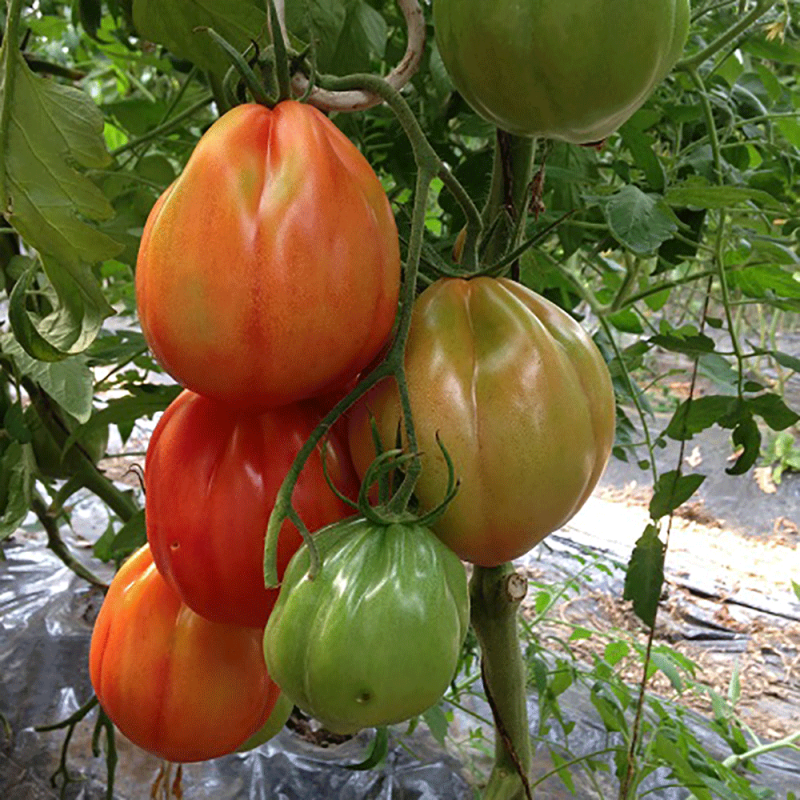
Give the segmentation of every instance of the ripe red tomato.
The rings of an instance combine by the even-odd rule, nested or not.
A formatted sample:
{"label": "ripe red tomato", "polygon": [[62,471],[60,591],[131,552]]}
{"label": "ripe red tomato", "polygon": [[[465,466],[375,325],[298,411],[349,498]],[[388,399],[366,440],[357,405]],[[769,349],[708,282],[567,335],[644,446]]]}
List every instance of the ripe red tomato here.
{"label": "ripe red tomato", "polygon": [[143,332],[155,356],[177,381],[196,392],[239,408],[259,410],[311,397],[342,384],[368,364],[389,338],[397,307],[400,276],[398,236],[390,204],[377,176],[353,144],[318,110],[294,101],[285,101],[271,110],[256,104],[239,105],[220,118],[202,137],[180,177],[164,192],[151,211],[141,241],[136,272],[137,303]]}
{"label": "ripe red tomato", "polygon": [[[255,414],[236,410],[188,391],[182,392],[164,412],[150,439],[145,465],[147,535],[159,571],[192,610],[212,621],[261,627],[265,625],[278,593],[264,588],[263,556],[266,527],[278,490],[295,457],[321,417],[312,403],[299,403]],[[309,459],[294,490],[293,504],[311,532],[354,513],[329,487],[323,474],[321,447]],[[357,498],[359,485],[346,448],[334,430],[324,446],[326,468],[332,481],[346,496]],[[303,539],[288,519],[281,530],[278,552],[279,576]]]}
{"label": "ripe red tomato", "polygon": [[[405,358],[408,387],[423,468],[415,491],[423,509],[432,509],[443,499],[447,484],[447,465],[435,439],[437,432],[453,461],[460,489],[442,517],[431,526],[435,533],[462,558],[483,566],[496,566],[525,553],[549,533],[560,527],[579,510],[596,484],[609,457],[614,438],[615,416],[614,394],[606,364],[592,340],[570,316],[550,302],[511,280],[481,277],[470,280],[443,279],[429,287],[416,300]],[[350,446],[356,468],[362,477],[375,454],[368,412],[374,413],[385,450],[393,447],[401,415],[395,382],[386,379],[359,401],[349,415]]]}
{"label": "ripe red tomato", "polygon": [[94,627],[90,650],[90,677],[101,706],[121,732],[137,746],[172,762],[202,761],[232,752],[265,724],[281,692],[268,675],[263,656],[262,635],[259,629],[218,624],[205,620],[185,606],[156,570],[147,544],[125,562],[112,581]]}

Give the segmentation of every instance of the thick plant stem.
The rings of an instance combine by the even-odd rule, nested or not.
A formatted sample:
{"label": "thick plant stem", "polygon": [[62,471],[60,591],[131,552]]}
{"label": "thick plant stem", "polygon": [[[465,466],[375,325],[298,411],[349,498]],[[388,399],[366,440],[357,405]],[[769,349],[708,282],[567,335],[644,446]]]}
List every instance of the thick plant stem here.
{"label": "thick plant stem", "polygon": [[483,794],[484,800],[528,800],[532,797],[529,778],[532,758],[526,702],[526,672],[520,648],[517,625],[517,615],[519,606],[527,591],[527,581],[508,564],[493,568],[475,567],[470,585],[471,619],[481,650],[484,687],[495,719],[495,762],[487,787]]}
{"label": "thick plant stem", "polygon": [[536,140],[530,138],[513,136],[498,130],[490,192],[482,214],[485,231],[492,230],[482,259],[484,263],[496,262],[506,253],[516,248],[520,243],[524,232],[529,202],[529,191],[532,179]]}

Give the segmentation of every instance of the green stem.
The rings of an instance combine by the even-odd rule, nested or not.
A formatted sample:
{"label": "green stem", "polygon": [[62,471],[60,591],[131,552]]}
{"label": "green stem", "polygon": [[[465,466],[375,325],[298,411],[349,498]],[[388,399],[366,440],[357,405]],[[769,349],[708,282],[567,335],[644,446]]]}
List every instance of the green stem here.
{"label": "green stem", "polygon": [[[8,145],[9,131],[15,84],[15,59],[18,53],[18,30],[22,4],[21,0],[10,0],[7,11],[7,15],[2,48],[4,77],[3,90],[0,94],[0,153],[3,157],[3,164],[7,163],[6,153]],[[8,199],[7,172],[5,167],[0,170],[0,201],[4,214],[9,204]]]}
{"label": "green stem", "polygon": [[693,56],[680,60],[676,65],[675,69],[690,71],[696,69],[708,59],[732,42],[745,31],[764,13],[774,4],[775,0],[758,0],[754,8],[715,40]]}
{"label": "green stem", "polygon": [[483,254],[483,260],[488,263],[499,261],[504,254],[514,249],[520,244],[524,233],[529,203],[529,192],[532,176],[536,143],[535,139],[514,136],[498,131],[489,197],[482,213],[484,225],[488,229],[498,217],[503,221],[495,229]]}
{"label": "green stem", "polygon": [[61,537],[56,519],[48,509],[44,500],[38,492],[34,492],[32,499],[31,507],[39,520],[47,535],[49,548],[64,564],[76,574],[91,584],[104,590],[107,588],[107,584],[101,580],[75,558]]}
{"label": "green stem", "polygon": [[275,5],[274,0],[268,0],[268,8],[275,58],[275,74],[278,90],[277,102],[291,98],[291,78],[287,51]]}
{"label": "green stem", "polygon": [[134,149],[138,146],[171,131],[173,129],[202,109],[208,106],[214,98],[212,93],[208,93],[195,103],[170,120],[156,127],[144,134],[131,140],[110,152],[112,157],[116,157],[121,154]]}
{"label": "green stem", "polygon": [[[279,582],[276,559],[279,534],[283,522],[290,514],[292,493],[306,461],[337,418],[380,380],[393,376],[397,381],[403,407],[407,441],[410,451],[416,454],[417,446],[404,372],[404,353],[411,322],[411,314],[416,292],[418,270],[423,241],[426,204],[431,182],[442,166],[438,156],[428,142],[413,113],[402,96],[382,79],[369,75],[356,75],[343,78],[326,78],[319,83],[331,90],[367,89],[381,96],[393,110],[411,143],[418,169],[411,234],[408,248],[403,287],[395,336],[388,353],[382,362],[325,416],[298,453],[279,490],[267,527],[264,552],[264,570],[265,586],[276,587]],[[400,490],[401,497],[410,498],[419,470],[419,459],[412,459]],[[403,500],[396,500],[389,511],[396,513]]]}
{"label": "green stem", "polygon": [[493,715],[496,729],[494,766],[483,796],[484,800],[523,800],[532,798],[529,775],[531,770],[532,756],[526,704],[526,671],[521,652],[517,628],[517,617],[519,606],[527,591],[527,581],[508,564],[492,568],[475,566],[470,584],[471,620],[482,652],[482,670],[485,690]]}
{"label": "green stem", "polygon": [[367,74],[357,74],[340,78],[336,78],[328,76],[318,77],[317,83],[322,87],[334,91],[346,91],[356,89],[363,89],[374,93],[381,97],[390,107],[403,128],[411,144],[418,169],[428,171],[440,178],[462,208],[467,220],[467,236],[464,249],[463,262],[467,267],[477,263],[476,249],[483,227],[481,215],[467,192],[440,158],[428,141],[415,115],[401,94],[381,78]]}
{"label": "green stem", "polygon": [[764,744],[740,754],[733,754],[723,761],[723,766],[730,768],[734,768],[745,762],[764,754],[780,749],[788,747],[795,749],[799,749],[795,744],[800,738],[800,731],[799,731],[776,741]]}
{"label": "green stem", "polygon": [[[738,370],[738,395],[742,398],[743,392],[745,369],[744,360],[732,313],[732,306],[724,259],[725,209],[720,209],[718,215],[718,222],[715,246],[714,264],[720,285],[728,330],[736,358]],[[698,89],[710,140],[716,180],[719,185],[723,185],[722,161],[718,134],[713,116],[713,112],[704,83],[697,69],[691,68],[687,71]]]}

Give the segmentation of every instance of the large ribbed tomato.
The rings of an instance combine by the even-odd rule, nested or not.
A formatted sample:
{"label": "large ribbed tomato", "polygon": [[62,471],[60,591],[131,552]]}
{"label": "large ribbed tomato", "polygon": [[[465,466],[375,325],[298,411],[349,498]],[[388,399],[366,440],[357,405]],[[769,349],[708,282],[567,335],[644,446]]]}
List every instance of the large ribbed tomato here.
{"label": "large ribbed tomato", "polygon": [[[523,554],[578,511],[598,481],[609,456],[614,437],[615,407],[611,381],[605,362],[589,336],[571,317],[553,304],[512,280],[480,277],[470,280],[442,279],[425,290],[416,301],[405,358],[408,387],[422,463],[416,493],[424,510],[439,504],[447,489],[448,469],[436,441],[437,433],[452,459],[460,486],[456,497],[432,529],[463,559],[484,566],[495,566]],[[362,475],[375,455],[368,411],[374,414],[385,449],[394,447],[401,414],[395,383],[387,379],[365,396],[350,413],[350,446],[357,470]]]}
{"label": "large ribbed tomato", "polygon": [[389,336],[397,308],[400,271],[398,236],[390,204],[377,176],[356,148],[319,110],[288,100],[271,109],[255,104],[239,105],[220,118],[202,137],[180,177],[164,192],[151,211],[141,241],[136,272],[138,310],[143,332],[156,357],[173,377],[189,389],[240,408],[263,409],[310,397],[348,380],[373,359]]}
{"label": "large ribbed tomato", "polygon": [[261,631],[254,628],[223,625],[205,620],[185,606],[157,572],[147,544],[125,562],[112,581],[95,624],[90,651],[90,679],[101,706],[121,732],[137,746],[172,762],[189,762],[210,759],[233,752],[266,723],[281,692],[268,675],[263,656]]}
{"label": "large ribbed tomato", "polygon": [[548,137],[575,143],[596,142],[610,135],[636,111],[677,62],[687,38],[690,15],[689,0],[477,0],[434,0],[433,10],[436,38],[442,59],[457,89],[477,112],[501,128],[515,134]]}
{"label": "large ribbed tomato", "polygon": [[412,520],[385,525],[357,518],[330,525],[313,537],[323,565],[312,581],[308,577],[310,562],[308,548],[303,546],[288,565],[278,601],[264,632],[265,655],[270,673],[291,701],[335,732],[350,733],[363,728],[397,723],[424,712],[440,698],[453,677],[469,623],[469,602],[464,565],[426,528]]}
{"label": "large ribbed tomato", "polygon": [[[145,465],[147,535],[160,572],[191,609],[212,621],[264,627],[279,592],[264,588],[263,558],[266,527],[278,490],[295,457],[321,418],[312,403],[299,403],[258,413],[236,411],[187,390],[181,393],[164,412],[150,439]],[[352,514],[350,507],[336,496],[324,479],[321,447],[307,461],[293,492],[293,504],[308,529],[312,531]],[[333,431],[324,444],[325,464],[330,479],[345,494],[353,498],[358,496],[358,483],[345,445]],[[278,549],[279,576],[303,539],[293,524],[287,520],[281,530]]]}

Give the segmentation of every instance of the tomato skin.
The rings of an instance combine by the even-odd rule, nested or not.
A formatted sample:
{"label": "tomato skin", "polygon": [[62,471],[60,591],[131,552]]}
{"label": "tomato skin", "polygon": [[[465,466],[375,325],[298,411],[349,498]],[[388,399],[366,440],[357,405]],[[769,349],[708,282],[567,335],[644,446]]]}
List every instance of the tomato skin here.
{"label": "tomato skin", "polygon": [[121,732],[136,745],[164,759],[175,762],[190,762],[210,759],[232,752],[266,722],[281,692],[268,675],[263,658],[261,632],[257,629],[212,623],[191,612],[158,574],[147,544],[125,561],[112,581],[95,624],[90,647],[90,677],[101,706]]}
{"label": "tomato skin", "polygon": [[[512,280],[480,277],[471,280],[443,279],[427,288],[415,302],[405,360],[408,388],[423,467],[415,490],[423,510],[435,507],[445,495],[448,469],[436,441],[437,432],[452,459],[460,486],[456,497],[431,529],[463,559],[482,566],[493,567],[522,555],[577,512],[594,488],[607,462],[614,439],[615,411],[612,383],[604,360],[589,336],[571,317],[548,301]],[[385,450],[393,447],[401,415],[395,383],[389,379],[375,386],[351,411],[349,429],[351,451],[357,471],[363,475],[375,455],[368,413],[374,413]]]}
{"label": "tomato skin", "polygon": [[612,133],[637,110],[678,61],[688,34],[690,14],[689,0],[492,0],[434,0],[433,16],[438,47],[447,70],[460,93],[476,112],[505,131],[524,136],[542,136],[579,144],[601,141]]}
{"label": "tomato skin", "polygon": [[[145,464],[146,518],[148,539],[160,573],[191,609],[211,621],[264,628],[279,591],[265,589],[263,575],[264,537],[276,494],[295,457],[322,417],[310,403],[300,403],[255,414],[236,411],[185,389],[165,410],[150,439]],[[355,513],[329,489],[323,472],[320,448],[307,461],[293,493],[294,506],[311,532]],[[326,470],[333,483],[346,495],[356,499],[359,485],[346,448],[334,430],[324,446]],[[280,533],[277,562],[279,577],[303,539],[293,524],[287,520]]]}
{"label": "tomato skin", "polygon": [[390,204],[376,174],[355,147],[319,110],[288,100],[271,110],[256,104],[239,105],[215,122],[200,140],[180,177],[158,199],[147,220],[137,260],[136,287],[139,316],[146,340],[165,369],[186,388],[241,409],[261,410],[311,397],[344,383],[373,359],[389,337],[397,308],[400,274],[399,240]]}
{"label": "tomato skin", "polygon": [[270,673],[291,701],[336,733],[351,733],[366,727],[397,723],[423,712],[440,698],[453,676],[469,622],[469,600],[463,563],[427,529],[413,522],[379,526],[360,517],[332,525],[314,535],[323,566],[313,580],[308,580],[309,554],[304,545],[289,563],[277,603],[264,632],[264,651]]}

